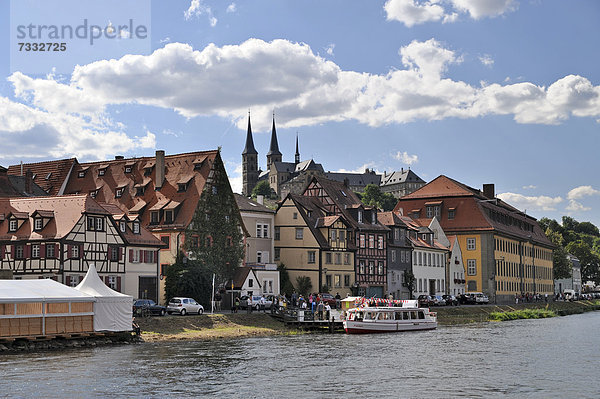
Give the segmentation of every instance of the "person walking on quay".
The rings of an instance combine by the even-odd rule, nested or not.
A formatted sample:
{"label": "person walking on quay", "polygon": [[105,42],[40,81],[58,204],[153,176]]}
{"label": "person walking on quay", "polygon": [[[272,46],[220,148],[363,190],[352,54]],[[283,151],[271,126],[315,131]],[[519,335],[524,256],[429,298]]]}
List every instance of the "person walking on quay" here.
{"label": "person walking on quay", "polygon": [[233,307],[232,308],[232,312],[236,314],[240,306],[240,301],[239,297],[236,297],[234,303]]}
{"label": "person walking on quay", "polygon": [[331,307],[330,307],[329,303],[325,303],[325,318],[326,320],[330,320],[331,311]]}
{"label": "person walking on quay", "polygon": [[318,304],[317,308],[318,312],[318,316],[319,320],[323,320],[323,315],[324,305],[322,301],[321,300]]}
{"label": "person walking on quay", "polygon": [[335,296],[336,302],[336,309],[340,309],[341,307],[341,297],[338,291]]}
{"label": "person walking on quay", "polygon": [[292,303],[292,307],[294,307],[294,309],[297,305],[297,295],[295,291],[293,291],[291,298]]}

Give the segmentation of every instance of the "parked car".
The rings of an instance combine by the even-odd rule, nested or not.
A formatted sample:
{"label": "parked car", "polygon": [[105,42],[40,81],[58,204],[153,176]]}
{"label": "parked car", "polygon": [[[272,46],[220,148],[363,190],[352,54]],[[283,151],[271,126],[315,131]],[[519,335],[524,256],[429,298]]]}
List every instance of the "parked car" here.
{"label": "parked car", "polygon": [[[240,298],[240,306],[242,309],[246,309],[250,307],[256,310],[260,310],[261,308],[261,304],[262,296],[260,295],[253,295],[251,296],[245,295]],[[265,302],[265,307],[267,307],[266,304]],[[266,303],[266,299],[265,297],[265,301]],[[270,307],[270,303],[268,306]]]}
{"label": "parked car", "polygon": [[334,296],[328,293],[322,293],[320,294],[319,294],[324,304],[327,303],[329,304],[332,309],[336,309],[336,304],[337,302]]}
{"label": "parked car", "polygon": [[451,295],[445,294],[447,295],[443,295],[442,298],[447,302],[445,303],[449,306],[458,306],[459,304],[459,299],[453,295]]}
{"label": "parked car", "polygon": [[473,295],[476,304],[488,304],[489,302],[489,298],[484,294],[480,292],[476,292],[474,293],[470,293]]}
{"label": "parked car", "polygon": [[153,300],[147,299],[139,299],[134,301],[133,308],[133,315],[139,315],[148,314],[164,316],[166,313],[166,307],[156,304]]}
{"label": "parked car", "polygon": [[417,297],[419,307],[428,307],[433,306],[433,300],[431,296],[422,294]]}
{"label": "parked car", "polygon": [[461,304],[474,304],[475,302],[475,297],[470,293],[463,293],[458,296],[459,302]]}
{"label": "parked car", "polygon": [[192,298],[175,297],[171,299],[168,304],[166,309],[168,314],[177,313],[181,315],[185,315],[189,313],[196,313],[200,316],[204,311],[203,306],[198,303]]}
{"label": "parked car", "polygon": [[432,296],[433,304],[433,306],[446,306],[447,304],[445,299],[441,296],[437,295],[438,296]]}

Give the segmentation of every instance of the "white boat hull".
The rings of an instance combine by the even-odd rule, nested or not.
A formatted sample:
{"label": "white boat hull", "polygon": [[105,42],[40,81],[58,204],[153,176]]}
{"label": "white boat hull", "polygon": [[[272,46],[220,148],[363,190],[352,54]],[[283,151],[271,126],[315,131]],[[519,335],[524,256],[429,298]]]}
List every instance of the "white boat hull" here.
{"label": "white boat hull", "polygon": [[421,320],[402,320],[396,321],[392,320],[388,321],[375,321],[371,320],[363,321],[344,320],[344,328],[346,332],[350,334],[371,333],[378,333],[395,332],[410,331],[429,330],[437,328],[437,321]]}

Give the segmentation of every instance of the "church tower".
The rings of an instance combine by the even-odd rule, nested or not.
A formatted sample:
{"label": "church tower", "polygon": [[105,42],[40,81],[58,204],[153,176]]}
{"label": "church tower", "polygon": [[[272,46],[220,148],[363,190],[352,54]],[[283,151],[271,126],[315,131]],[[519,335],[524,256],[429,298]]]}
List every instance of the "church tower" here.
{"label": "church tower", "polygon": [[272,136],[271,134],[270,150],[267,154],[267,170],[270,171],[272,166],[274,162],[282,162],[282,153],[279,151],[277,138],[275,125],[274,114],[273,112]]}
{"label": "church tower", "polygon": [[250,113],[249,111],[247,135],[245,147],[242,153],[242,164],[243,170],[242,174],[243,180],[243,190],[242,194],[247,197],[249,197],[258,180],[259,175],[258,166],[258,153],[254,146],[251,127],[250,117]]}

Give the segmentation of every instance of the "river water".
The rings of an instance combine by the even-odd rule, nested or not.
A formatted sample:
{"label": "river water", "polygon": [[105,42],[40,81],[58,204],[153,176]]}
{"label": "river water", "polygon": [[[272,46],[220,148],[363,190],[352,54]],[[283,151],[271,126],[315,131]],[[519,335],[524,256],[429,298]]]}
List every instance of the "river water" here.
{"label": "river water", "polygon": [[251,338],[202,342],[157,343],[0,356],[0,397],[31,398],[168,398],[209,397],[232,398],[449,398],[459,397],[478,398],[503,397],[526,398],[600,398],[600,311],[586,314],[540,320],[526,320],[447,327],[442,326],[433,331],[374,335],[353,335],[329,334]]}

